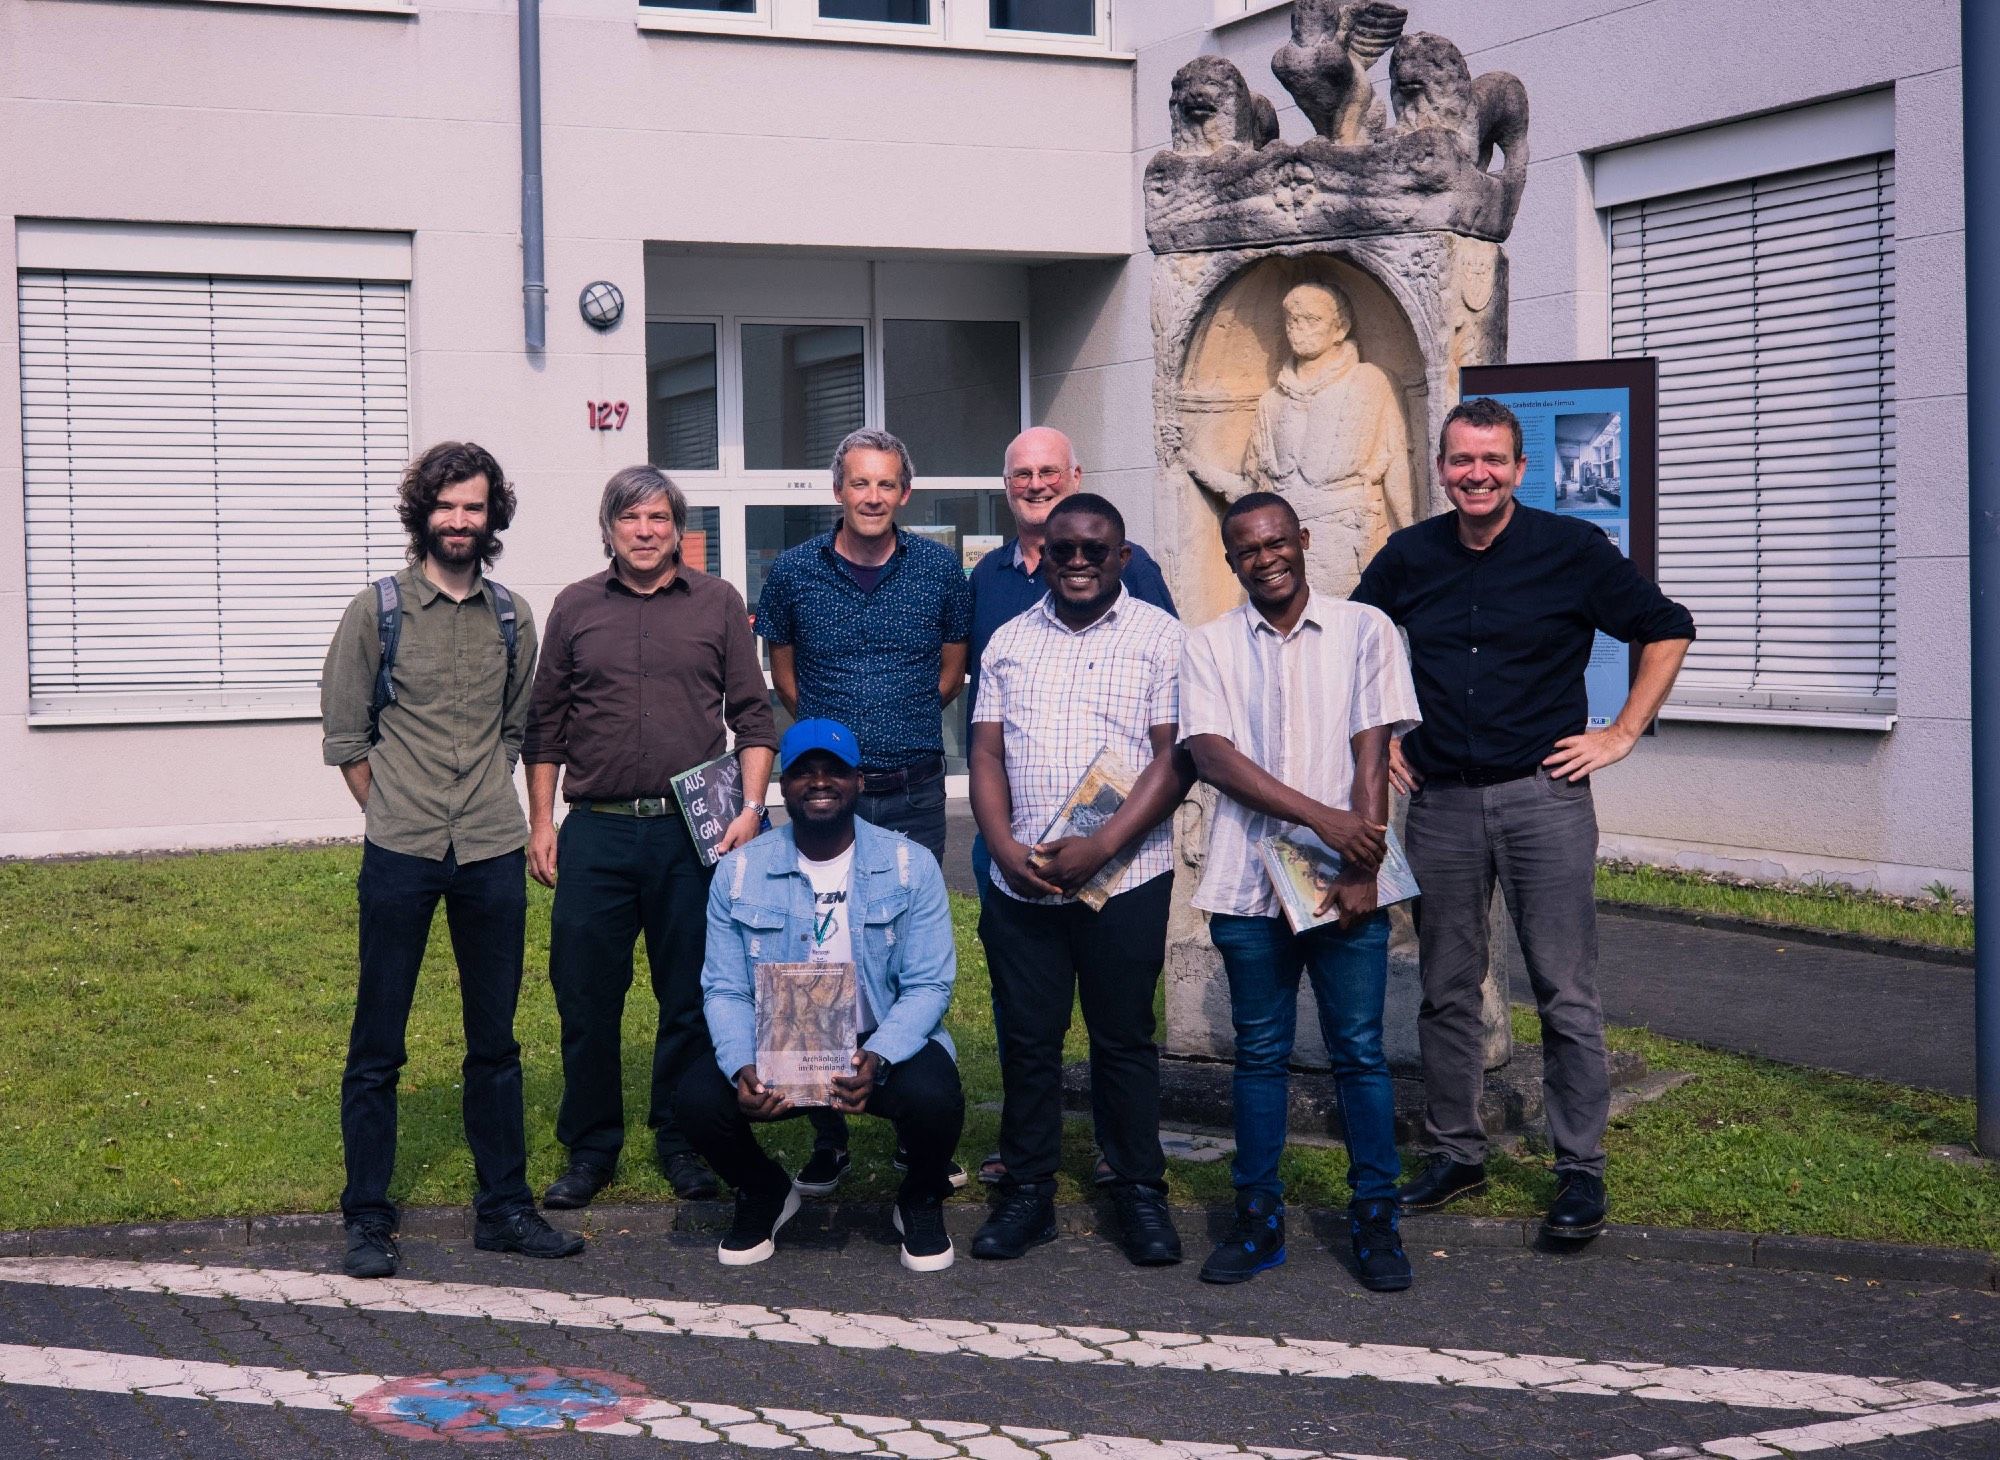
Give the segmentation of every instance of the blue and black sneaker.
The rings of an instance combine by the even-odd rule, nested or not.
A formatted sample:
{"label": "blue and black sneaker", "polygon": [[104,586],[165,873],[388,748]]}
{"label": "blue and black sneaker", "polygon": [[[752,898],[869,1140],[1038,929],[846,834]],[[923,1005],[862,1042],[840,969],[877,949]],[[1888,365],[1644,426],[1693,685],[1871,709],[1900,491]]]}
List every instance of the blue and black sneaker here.
{"label": "blue and black sneaker", "polygon": [[1354,1201],[1349,1207],[1349,1222],[1357,1275],[1364,1287],[1374,1291],[1400,1291],[1410,1287],[1413,1279],[1412,1268],[1400,1241],[1397,1202],[1393,1199]]}
{"label": "blue and black sneaker", "polygon": [[1236,1218],[1228,1234],[1210,1255],[1198,1274],[1202,1281],[1217,1284],[1233,1284],[1246,1281],[1258,1273],[1282,1264],[1286,1258],[1283,1202],[1265,1192],[1238,1197]]}

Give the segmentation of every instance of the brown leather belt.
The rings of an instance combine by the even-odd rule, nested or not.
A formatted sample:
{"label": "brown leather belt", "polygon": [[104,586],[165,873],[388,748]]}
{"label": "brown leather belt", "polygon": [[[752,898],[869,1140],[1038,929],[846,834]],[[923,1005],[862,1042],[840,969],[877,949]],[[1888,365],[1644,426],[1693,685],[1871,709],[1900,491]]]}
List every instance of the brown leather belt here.
{"label": "brown leather belt", "polygon": [[679,809],[677,800],[671,796],[659,797],[644,797],[620,801],[574,801],[571,805],[595,812],[644,818],[658,817],[676,813]]}
{"label": "brown leather belt", "polygon": [[864,794],[883,794],[926,784],[944,775],[945,767],[942,755],[935,755],[904,767],[892,770],[862,770],[862,790]]}

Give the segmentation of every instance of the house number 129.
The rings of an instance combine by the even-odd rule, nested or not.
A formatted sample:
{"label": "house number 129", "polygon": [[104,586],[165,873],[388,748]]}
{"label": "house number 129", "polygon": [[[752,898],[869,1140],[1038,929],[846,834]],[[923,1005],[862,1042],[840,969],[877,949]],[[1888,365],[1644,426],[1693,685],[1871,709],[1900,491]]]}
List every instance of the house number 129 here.
{"label": "house number 129", "polygon": [[595,401],[586,403],[590,429],[601,431],[623,430],[629,414],[628,402]]}

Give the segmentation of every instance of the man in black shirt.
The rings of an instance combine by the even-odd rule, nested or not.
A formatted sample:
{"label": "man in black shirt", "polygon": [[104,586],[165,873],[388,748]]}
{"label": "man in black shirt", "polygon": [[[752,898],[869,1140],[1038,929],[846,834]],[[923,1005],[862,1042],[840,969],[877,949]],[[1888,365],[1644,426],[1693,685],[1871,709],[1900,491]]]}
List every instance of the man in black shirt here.
{"label": "man in black shirt", "polygon": [[[1405,848],[1423,893],[1418,912],[1423,997],[1418,1031],[1427,1089],[1429,1164],[1398,1193],[1406,1211],[1436,1207],[1483,1186],[1486,1138],[1477,1113],[1483,1078],[1482,985],[1488,963],[1487,912],[1497,878],[1518,931],[1543,1025],[1545,1102],[1556,1160],[1558,1194],[1541,1230],[1551,1238],[1580,1241],[1596,1236],[1606,1217],[1603,1140],[1610,1102],[1602,1016],[1595,985],[1594,868],[1598,834],[1588,777],[1626,757],[1667,697],[1695,631],[1687,610],[1660,594],[1592,523],[1524,506],[1513,499],[1526,467],[1518,420],[1500,402],[1474,398],[1449,412],[1440,439],[1439,477],[1455,510],[1395,533],[1365,571],[1352,597],[1384,610],[1408,635],[1422,725],[1391,749],[1391,782],[1410,795]],[[1642,646],[1636,681],[1616,719],[1590,732],[1584,671],[1596,630]]]}

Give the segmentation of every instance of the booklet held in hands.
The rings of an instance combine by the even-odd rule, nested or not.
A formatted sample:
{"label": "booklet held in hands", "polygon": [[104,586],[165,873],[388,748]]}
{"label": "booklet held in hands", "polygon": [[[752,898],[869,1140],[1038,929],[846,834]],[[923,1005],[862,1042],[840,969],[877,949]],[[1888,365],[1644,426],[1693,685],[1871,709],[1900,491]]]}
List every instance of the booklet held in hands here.
{"label": "booklet held in hands", "polygon": [[831,1105],[833,1079],[854,1074],[852,1059],[857,1047],[856,967],[852,962],[785,963],[767,962],[755,965],[756,1067],[760,1082],[798,1107]]}
{"label": "booklet held in hands", "polygon": [[[1286,832],[1261,839],[1257,845],[1290,926],[1296,933],[1335,922],[1338,914],[1331,906],[1323,916],[1315,912],[1341,871],[1345,860],[1306,827],[1296,826]],[[1386,850],[1377,878],[1378,908],[1417,897],[1420,892],[1394,828],[1386,831]]]}
{"label": "booklet held in hands", "polygon": [[[1099,751],[1037,842],[1041,846],[1064,838],[1092,836],[1121,808],[1132,791],[1136,778],[1112,750],[1106,747]],[[1115,893],[1141,843],[1137,842],[1114,855],[1075,895],[1078,900],[1098,912]],[[1031,869],[1041,872],[1041,859],[1031,852],[1027,860]]]}

